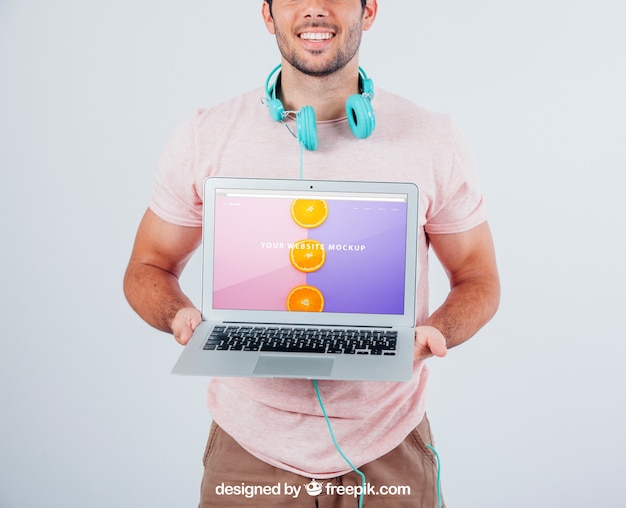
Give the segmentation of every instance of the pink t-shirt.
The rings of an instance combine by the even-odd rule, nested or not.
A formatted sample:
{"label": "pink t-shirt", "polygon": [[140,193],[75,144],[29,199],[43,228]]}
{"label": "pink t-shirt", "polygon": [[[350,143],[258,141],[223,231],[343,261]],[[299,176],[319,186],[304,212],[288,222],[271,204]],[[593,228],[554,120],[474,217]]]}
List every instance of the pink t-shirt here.
{"label": "pink t-shirt", "polygon": [[[435,234],[458,233],[475,227],[486,219],[484,202],[478,186],[478,175],[470,149],[448,116],[427,111],[398,96],[377,89],[373,104],[377,126],[371,137],[361,140],[354,137],[345,119],[317,124],[319,149],[303,153],[303,178],[322,179],[414,182],[420,187],[417,322],[422,323],[428,316],[428,242],[424,232]],[[298,178],[300,174],[300,146],[284,125],[272,120],[262,100],[264,93],[259,89],[212,108],[198,110],[194,117],[179,126],[168,143],[157,167],[155,185],[150,207],[162,219],[181,226],[201,226],[203,181],[209,175],[286,178]],[[333,445],[311,381],[249,378],[212,378],[208,390],[208,408],[214,420],[244,448],[258,458],[277,467],[316,479],[336,477],[351,470]],[[428,370],[424,361],[415,362],[413,379],[408,383],[319,381],[320,392],[338,442],[346,456],[358,467],[376,459],[395,448],[424,417]]]}

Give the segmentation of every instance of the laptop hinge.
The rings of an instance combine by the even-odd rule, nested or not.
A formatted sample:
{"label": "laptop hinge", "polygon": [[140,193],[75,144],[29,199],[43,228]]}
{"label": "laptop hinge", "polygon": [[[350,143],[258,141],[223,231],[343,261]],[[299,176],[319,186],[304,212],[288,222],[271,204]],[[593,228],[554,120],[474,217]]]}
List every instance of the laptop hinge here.
{"label": "laptop hinge", "polygon": [[312,323],[280,323],[272,322],[228,321],[222,321],[223,324],[242,325],[272,326],[289,327],[299,327],[322,328],[361,328],[392,329],[392,326],[384,325],[349,325],[345,324],[341,325],[336,324]]}

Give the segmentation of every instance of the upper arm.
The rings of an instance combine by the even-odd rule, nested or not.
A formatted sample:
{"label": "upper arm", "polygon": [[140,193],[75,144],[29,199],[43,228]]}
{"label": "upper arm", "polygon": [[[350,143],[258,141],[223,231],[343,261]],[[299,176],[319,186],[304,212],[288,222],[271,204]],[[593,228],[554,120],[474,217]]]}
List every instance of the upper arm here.
{"label": "upper arm", "polygon": [[148,209],[142,219],[138,229],[130,260],[129,267],[134,264],[149,265],[168,272],[178,278],[190,257],[200,244],[202,233],[201,227],[193,227],[179,226],[168,222],[158,217],[155,213]]}
{"label": "upper arm", "polygon": [[450,281],[451,287],[470,280],[494,285],[497,289],[499,285],[494,247],[489,225],[485,222],[475,227],[462,233],[446,234],[429,234],[429,239],[432,247],[447,274]]}

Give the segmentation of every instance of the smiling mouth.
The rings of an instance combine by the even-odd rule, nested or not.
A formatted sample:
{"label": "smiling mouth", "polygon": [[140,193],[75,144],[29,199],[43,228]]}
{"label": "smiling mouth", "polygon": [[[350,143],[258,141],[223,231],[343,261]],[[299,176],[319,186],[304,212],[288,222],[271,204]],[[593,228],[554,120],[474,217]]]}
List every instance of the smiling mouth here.
{"label": "smiling mouth", "polygon": [[309,41],[323,41],[328,40],[334,37],[334,34],[329,32],[305,32],[298,35],[301,39]]}

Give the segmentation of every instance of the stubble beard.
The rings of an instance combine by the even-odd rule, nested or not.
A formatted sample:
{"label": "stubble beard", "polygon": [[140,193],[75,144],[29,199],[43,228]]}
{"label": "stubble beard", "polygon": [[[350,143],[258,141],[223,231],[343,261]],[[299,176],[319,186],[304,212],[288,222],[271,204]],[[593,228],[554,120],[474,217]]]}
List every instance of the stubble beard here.
{"label": "stubble beard", "polygon": [[[321,77],[330,75],[345,67],[354,57],[359,49],[362,37],[362,23],[359,22],[352,25],[348,31],[348,36],[345,46],[339,50],[333,58],[325,63],[321,66],[309,62],[305,59],[300,57],[296,50],[289,45],[288,39],[282,31],[276,28],[276,39],[279,50],[284,59],[293,67],[304,74],[316,77]],[[314,55],[318,55],[322,53],[321,51],[313,51],[308,53]],[[318,23],[309,27],[320,27]]]}

